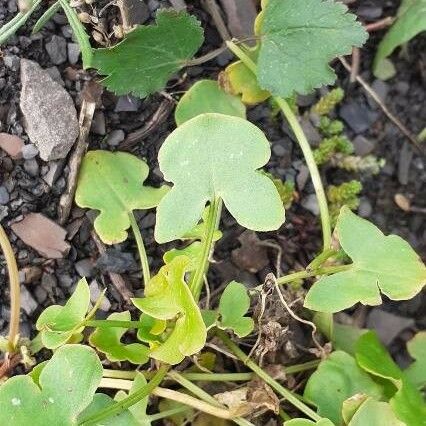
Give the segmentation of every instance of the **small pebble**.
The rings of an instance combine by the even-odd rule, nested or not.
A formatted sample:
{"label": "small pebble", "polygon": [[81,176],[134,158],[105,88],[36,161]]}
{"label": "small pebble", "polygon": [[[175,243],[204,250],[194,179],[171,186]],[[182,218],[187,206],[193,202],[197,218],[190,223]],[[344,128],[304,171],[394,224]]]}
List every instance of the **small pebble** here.
{"label": "small pebble", "polygon": [[116,129],[118,130],[114,130],[107,136],[106,140],[107,144],[114,147],[119,145],[125,138],[125,132],[121,129]]}
{"label": "small pebble", "polygon": [[78,273],[81,277],[89,277],[93,276],[94,272],[94,266],[92,261],[90,258],[86,258],[79,261],[75,263],[75,268]]}
{"label": "small pebble", "polygon": [[67,60],[67,43],[65,39],[61,36],[53,35],[50,42],[46,43],[45,47],[48,54],[53,64],[58,65],[65,63]]}
{"label": "small pebble", "polygon": [[36,146],[32,144],[27,144],[22,147],[22,155],[25,160],[30,160],[36,157],[39,153],[39,152]]}
{"label": "small pebble", "polygon": [[273,154],[279,157],[281,157],[287,154],[287,151],[285,147],[280,144],[274,144],[272,148]]}
{"label": "small pebble", "polygon": [[318,216],[320,212],[319,206],[317,198],[315,194],[310,194],[304,198],[301,203],[304,208],[312,213],[313,215]]}
{"label": "small pebble", "polygon": [[81,53],[80,46],[76,43],[68,43],[68,61],[73,65],[74,65],[79,61],[80,53]]}
{"label": "small pebble", "polygon": [[39,175],[39,166],[36,160],[34,159],[29,159],[31,160],[26,160],[24,163],[24,170],[30,175],[34,177]]}
{"label": "small pebble", "polygon": [[9,194],[7,190],[4,186],[0,186],[0,205],[5,205],[9,202],[10,198]]}
{"label": "small pebble", "polygon": [[368,198],[363,197],[362,199],[361,197],[360,203],[358,209],[358,215],[364,218],[368,218],[371,216],[373,209],[371,203]]}

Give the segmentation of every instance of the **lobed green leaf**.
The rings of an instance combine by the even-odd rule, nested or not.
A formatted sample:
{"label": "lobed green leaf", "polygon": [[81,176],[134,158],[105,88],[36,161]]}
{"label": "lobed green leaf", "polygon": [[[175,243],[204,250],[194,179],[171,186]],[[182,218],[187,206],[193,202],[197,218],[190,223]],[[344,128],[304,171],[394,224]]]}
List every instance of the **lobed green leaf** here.
{"label": "lobed green leaf", "polygon": [[412,358],[416,359],[404,372],[406,377],[417,387],[421,388],[426,386],[426,332],[424,331],[416,334],[407,344],[407,349]]}

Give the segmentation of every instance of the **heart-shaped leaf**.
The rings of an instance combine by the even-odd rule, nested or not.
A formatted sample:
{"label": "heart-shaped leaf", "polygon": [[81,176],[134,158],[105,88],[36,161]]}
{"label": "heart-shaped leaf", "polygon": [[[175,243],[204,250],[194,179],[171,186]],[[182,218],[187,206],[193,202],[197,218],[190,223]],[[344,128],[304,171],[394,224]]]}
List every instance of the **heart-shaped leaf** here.
{"label": "heart-shaped leaf", "polygon": [[284,222],[284,209],[277,191],[272,181],[257,170],[268,162],[270,155],[270,146],[263,132],[254,125],[243,119],[219,114],[210,113],[200,115],[188,121],[174,131],[164,142],[159,153],[159,164],[166,180],[174,183],[174,187],[167,193],[158,206],[155,237],[158,242],[163,243],[182,237],[194,227],[199,220],[207,202],[211,202],[218,197],[222,198],[226,207],[240,225],[253,230],[262,231],[277,230]]}
{"label": "heart-shaped leaf", "polygon": [[414,338],[410,340],[407,344],[407,349],[412,358],[416,359],[404,372],[406,376],[415,386],[420,388],[426,386],[426,332],[424,331],[416,334]]}
{"label": "heart-shaped leaf", "polygon": [[88,152],[84,158],[81,166],[75,200],[79,206],[99,210],[100,214],[96,219],[94,225],[96,230],[102,241],[108,244],[115,244],[127,239],[127,230],[130,226],[129,214],[136,209],[149,209],[157,206],[160,200],[167,191],[169,187],[153,188],[142,185],[149,173],[149,169],[145,162],[130,154],[122,152],[113,153],[106,151],[97,150]]}
{"label": "heart-shaped leaf", "polygon": [[216,81],[210,80],[200,80],[193,85],[184,95],[180,100],[175,111],[175,121],[178,126],[202,113],[217,113],[246,118],[246,108],[239,98],[228,93],[221,89]]}
{"label": "heart-shaped leaf", "polygon": [[242,284],[232,280],[226,287],[221,296],[218,309],[221,316],[219,327],[223,329],[232,329],[238,337],[244,337],[251,333],[254,327],[254,322],[252,318],[243,316],[247,313],[250,306],[250,297],[248,296],[246,287]]}
{"label": "heart-shaped leaf", "polygon": [[420,393],[404,375],[404,374],[392,359],[386,349],[380,342],[377,336],[374,332],[370,331],[361,336],[358,341],[356,347],[356,359],[359,366],[369,373],[391,382],[386,390],[387,396],[391,398],[389,402],[394,412],[400,420],[404,422],[407,426],[417,426],[425,424],[426,414],[426,405]]}
{"label": "heart-shaped leaf", "polygon": [[56,305],[48,306],[40,315],[36,323],[37,330],[40,331],[42,343],[47,349],[55,349],[69,341],[73,335],[77,335],[85,328],[80,325],[84,319],[88,311],[90,303],[90,291],[85,277],[79,281],[74,292],[64,306]]}
{"label": "heart-shaped leaf", "polygon": [[36,384],[30,376],[23,375],[13,377],[0,386],[0,424],[45,426],[50,425],[77,425],[77,417],[91,402],[102,377],[102,365],[93,349],[79,345],[67,345],[58,349],[40,373],[39,384]]}
{"label": "heart-shaped leaf", "polygon": [[342,351],[335,351],[325,360],[321,362],[317,369],[310,377],[305,388],[304,396],[318,407],[318,414],[332,420],[336,425],[341,423],[342,419],[342,410],[343,402],[356,394],[361,393],[377,398],[382,397],[382,389],[372,378],[358,366],[354,358]]}
{"label": "heart-shaped leaf", "polygon": [[320,86],[333,83],[336,77],[335,73],[328,64],[331,60],[338,56],[350,53],[353,46],[361,47],[368,37],[366,32],[353,14],[347,13],[347,7],[339,2],[318,0],[269,0],[266,4],[260,26],[261,45],[258,62],[258,78],[261,87],[269,91],[276,96],[289,97],[295,92],[305,95]]}
{"label": "heart-shaped leaf", "polygon": [[203,41],[203,31],[198,20],[184,12],[178,12],[171,10],[160,10],[156,17],[156,25],[149,25],[141,26],[127,34],[123,41],[111,48],[94,49],[93,54],[92,65],[102,75],[107,75],[103,82],[109,89],[119,95],[123,95],[131,92],[140,97],[144,97],[163,89],[171,76],[185,66],[186,62],[196,53]]}
{"label": "heart-shaped leaf", "polygon": [[154,347],[150,354],[151,357],[169,364],[178,364],[187,356],[198,353],[204,346],[208,334],[199,309],[184,279],[189,260],[182,256],[174,259],[168,264],[162,267],[157,275],[152,278],[145,287],[145,298],[131,299],[135,306],[143,312],[154,318],[161,320],[172,320],[176,318],[173,330],[168,335],[166,340],[157,347]]}
{"label": "heart-shaped leaf", "polygon": [[312,286],[305,299],[305,307],[316,311],[327,312],[338,312],[360,302],[366,305],[378,305],[382,302],[380,291],[392,300],[404,300],[412,298],[422,289],[426,282],[426,267],[407,242],[395,235],[385,236],[376,226],[354,214],[349,208],[343,206],[338,219],[336,228],[338,238],[343,249],[351,258],[353,262],[348,270],[324,277]]}
{"label": "heart-shaped leaf", "polygon": [[385,402],[381,402],[377,401],[372,398],[368,398],[365,402],[363,402],[353,416],[347,426],[384,425],[389,426],[404,426],[405,424],[398,419],[389,404]]}
{"label": "heart-shaped leaf", "polygon": [[[149,358],[149,351],[147,347],[139,343],[125,344],[121,342],[121,339],[127,330],[126,328],[114,327],[98,327],[91,335],[89,339],[90,344],[95,347],[100,351],[106,354],[108,359],[113,362],[127,360],[135,364],[143,364],[147,362]],[[129,311],[121,312],[113,313],[108,316],[107,320],[124,321],[131,321],[131,316]]]}

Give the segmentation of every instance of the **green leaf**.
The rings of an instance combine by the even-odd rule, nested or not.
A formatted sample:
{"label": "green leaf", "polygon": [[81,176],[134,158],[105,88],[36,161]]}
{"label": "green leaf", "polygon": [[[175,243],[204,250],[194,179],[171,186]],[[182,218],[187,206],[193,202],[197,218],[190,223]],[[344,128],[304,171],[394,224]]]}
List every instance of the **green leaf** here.
{"label": "green leaf", "polygon": [[310,377],[305,388],[304,397],[315,404],[318,408],[318,414],[328,418],[336,424],[340,424],[342,420],[342,416],[341,412],[344,401],[358,393],[363,393],[373,397],[380,398],[382,395],[382,388],[372,380],[367,373],[362,370],[356,363],[354,358],[342,351],[335,351],[325,360],[321,362],[317,369]]}
{"label": "green leaf", "polygon": [[182,237],[196,225],[200,218],[207,202],[211,202],[217,197],[222,198],[228,210],[241,226],[258,231],[268,231],[278,229],[284,221],[284,210],[278,193],[272,181],[260,172],[256,170],[266,164],[270,156],[270,146],[265,136],[260,129],[243,119],[219,114],[208,113],[195,117],[176,129],[164,142],[159,152],[159,166],[166,180],[175,183],[173,187],[160,203],[157,210],[157,219],[155,234],[156,242],[163,243]]}
{"label": "green leaf", "polygon": [[388,386],[387,393],[393,410],[399,419],[403,421],[408,426],[418,426],[426,424],[426,405],[420,393],[405,376],[392,359],[386,349],[380,342],[377,336],[374,332],[370,331],[361,336],[357,344],[356,351],[356,359],[359,366],[366,371],[373,375],[391,382],[393,390],[391,394]]}
{"label": "green leaf", "polygon": [[157,275],[152,278],[145,287],[145,298],[131,299],[135,306],[143,312],[158,320],[172,320],[176,318],[173,330],[167,336],[165,341],[150,352],[151,357],[169,364],[178,364],[187,356],[198,353],[204,346],[208,334],[199,309],[184,279],[189,260],[183,256],[176,258],[169,264],[162,267]]}
{"label": "green leaf", "polygon": [[165,330],[167,324],[165,320],[159,320],[148,315],[144,313],[142,313],[139,320],[142,326],[143,327],[138,328],[137,337],[140,341],[144,342],[149,343],[150,347],[160,344],[160,336]]}
{"label": "green leaf", "polygon": [[75,290],[64,306],[54,305],[48,307],[41,313],[36,323],[36,328],[41,334],[41,339],[44,346],[49,349],[55,349],[69,341],[72,336],[80,333],[84,327],[80,325],[86,316],[90,303],[90,291],[85,277],[79,281]]}
{"label": "green leaf", "polygon": [[80,345],[66,345],[57,350],[41,372],[38,385],[28,376],[23,375],[13,377],[0,386],[0,424],[41,426],[52,425],[77,425],[77,417],[91,402],[94,394],[102,378],[102,366],[94,350]]}
{"label": "green leaf", "polygon": [[373,67],[375,75],[380,68],[382,61],[386,59],[397,47],[409,41],[418,34],[426,30],[426,0],[403,0],[398,11],[398,16],[395,22],[386,34],[380,43],[374,61]]}
{"label": "green leaf", "polygon": [[155,207],[167,191],[169,187],[153,188],[142,185],[148,176],[149,169],[145,162],[130,154],[122,152],[111,153],[107,151],[95,150],[87,153],[83,160],[80,171],[75,199],[78,206],[99,210],[100,214],[96,219],[94,225],[96,231],[104,243],[113,244],[127,240],[127,230],[130,226],[129,214],[136,209],[149,209]]}
{"label": "green leaf", "polygon": [[201,310],[201,314],[205,325],[207,330],[211,329],[213,327],[217,324],[217,321],[220,313],[214,310]]}
{"label": "green leaf", "polygon": [[84,69],[91,67],[93,52],[90,42],[89,36],[86,31],[75,10],[70,5],[68,0],[58,0],[65,13],[74,35],[79,45],[82,54],[83,66]]}
{"label": "green leaf", "polygon": [[349,426],[383,425],[390,426],[404,426],[404,423],[399,420],[388,403],[376,401],[372,398],[368,398],[359,408],[355,413],[348,425]]}
{"label": "green leaf", "polygon": [[169,264],[175,258],[179,256],[186,256],[190,261],[188,265],[188,272],[194,271],[197,267],[199,262],[199,258],[202,253],[202,245],[200,241],[196,241],[183,248],[179,249],[172,249],[166,252],[163,257],[164,263]]}
{"label": "green leaf", "polygon": [[[111,362],[122,361],[127,360],[135,364],[143,364],[147,362],[149,358],[149,351],[147,347],[139,343],[125,344],[121,342],[121,339],[127,330],[126,328],[114,327],[99,327],[92,333],[89,339],[90,344],[106,355]],[[131,321],[131,316],[129,311],[110,314],[106,320],[127,321]]]}
{"label": "green leaf", "polygon": [[[80,414],[78,424],[100,411],[115,404],[114,399],[107,395],[99,393],[95,394],[91,404]],[[139,424],[129,410],[125,410],[118,415],[116,415],[95,423],[94,426],[139,426]]]}
{"label": "green leaf", "polygon": [[284,422],[284,426],[334,426],[334,424],[328,419],[320,419],[320,420],[316,422],[306,419],[300,418],[296,418],[291,420]]}
{"label": "green leaf", "polygon": [[239,98],[228,93],[221,89],[216,81],[210,80],[200,80],[193,85],[184,95],[180,100],[175,111],[175,120],[178,127],[185,122],[203,113],[217,113],[246,118],[246,108]]}
{"label": "green leaf", "polygon": [[250,308],[250,297],[248,296],[246,287],[242,284],[232,280],[226,287],[221,296],[218,309],[221,316],[219,327],[223,329],[230,329],[234,331],[237,336],[241,338],[250,334],[254,327],[254,322],[252,318],[244,316]]}
{"label": "green leaf", "polygon": [[61,9],[61,5],[59,1],[57,1],[51,5],[41,16],[34,25],[32,29],[32,34],[37,34],[57,12]]}
{"label": "green leaf", "polygon": [[203,41],[203,31],[198,20],[184,12],[178,12],[171,10],[160,10],[156,17],[156,25],[149,25],[141,26],[130,32],[122,42],[111,48],[95,49],[92,65],[97,68],[99,73],[107,76],[103,81],[107,88],[119,95],[130,93],[143,97],[163,89],[171,76],[185,66],[186,62],[197,52]]}
{"label": "green leaf", "polygon": [[343,249],[351,258],[353,262],[348,270],[324,277],[312,286],[305,299],[305,307],[316,311],[329,312],[337,312],[350,307],[358,302],[368,305],[378,305],[382,302],[380,291],[392,300],[405,300],[413,297],[420,292],[426,281],[426,268],[420,259],[407,242],[398,236],[394,235],[385,236],[376,226],[352,213],[349,208],[343,206],[338,219],[336,228],[338,238]]}
{"label": "green leaf", "polygon": [[426,332],[424,331],[416,334],[414,338],[410,340],[407,344],[407,349],[412,358],[416,359],[404,372],[406,377],[417,387],[421,388],[426,386]]}
{"label": "green leaf", "polygon": [[361,47],[367,38],[367,34],[354,15],[347,12],[347,7],[342,4],[333,1],[311,0],[269,0],[264,10],[261,31],[261,44],[258,62],[258,78],[261,87],[269,91],[274,95],[286,98],[290,96],[295,92],[302,94],[308,94],[314,89],[327,84],[331,84],[336,80],[336,75],[328,63],[338,56],[350,53],[353,46]]}

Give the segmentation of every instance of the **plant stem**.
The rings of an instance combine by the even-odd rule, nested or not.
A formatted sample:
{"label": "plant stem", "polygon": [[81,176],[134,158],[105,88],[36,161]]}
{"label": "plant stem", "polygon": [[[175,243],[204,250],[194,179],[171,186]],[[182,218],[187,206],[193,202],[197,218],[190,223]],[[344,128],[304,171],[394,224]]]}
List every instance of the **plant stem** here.
{"label": "plant stem", "polygon": [[84,326],[102,328],[122,328],[131,329],[133,328],[137,329],[139,328],[143,328],[142,322],[138,321],[131,321],[109,320],[87,320],[89,321],[84,321]]}
{"label": "plant stem", "polygon": [[148,416],[149,421],[152,422],[160,420],[178,414],[186,412],[191,409],[187,406],[183,405],[184,406],[177,407],[173,409],[168,410],[154,414]]}
{"label": "plant stem", "polygon": [[19,274],[15,256],[11,245],[6,233],[0,224],[0,247],[5,257],[9,279],[10,295],[10,314],[9,337],[8,335],[9,343],[9,352],[15,352],[15,347],[19,333],[20,309],[20,287]]}
{"label": "plant stem", "polygon": [[313,260],[306,268],[306,270],[314,270],[320,268],[325,262],[327,260],[338,253],[339,252],[334,249],[330,248],[326,250],[325,250],[313,259]]}
{"label": "plant stem", "polygon": [[204,278],[208,268],[210,258],[214,245],[214,235],[219,223],[222,202],[220,198],[216,198],[211,203],[209,207],[207,220],[205,224],[206,228],[205,234],[202,242],[201,255],[197,268],[191,278],[189,287],[196,301],[199,299],[204,282]]}
{"label": "plant stem", "polygon": [[[295,115],[286,101],[278,96],[273,98],[279,106],[293,131],[305,158],[311,177],[319,204],[321,218],[323,237],[323,249],[326,250],[330,248],[331,244],[331,224],[327,200],[319,171],[314,159],[313,153],[308,141]],[[257,76],[257,66],[249,56],[241,48],[231,41],[226,42],[229,49]]]}
{"label": "plant stem", "polygon": [[146,285],[150,279],[150,270],[147,256],[141,233],[133,212],[129,212],[129,218],[131,226],[137,245],[139,255],[142,268],[144,284]]}
{"label": "plant stem", "polygon": [[158,370],[150,381],[150,382],[124,399],[102,410],[79,423],[79,425],[83,425],[86,426],[99,424],[103,420],[116,415],[133,405],[153,392],[161,382],[169,370],[170,366],[166,365],[162,365]]}
{"label": "plant stem", "polygon": [[270,376],[260,367],[256,363],[249,359],[245,353],[228,337],[226,333],[220,330],[217,330],[216,334],[225,344],[244,364],[258,375],[262,379],[290,403],[311,419],[317,421],[321,419],[321,417],[305,404],[296,397],[292,392],[285,388]]}

